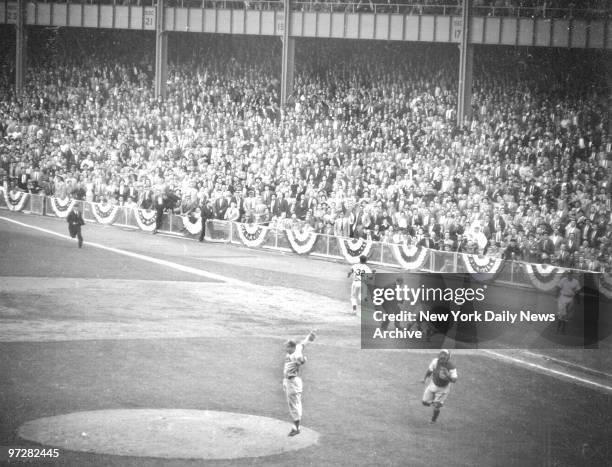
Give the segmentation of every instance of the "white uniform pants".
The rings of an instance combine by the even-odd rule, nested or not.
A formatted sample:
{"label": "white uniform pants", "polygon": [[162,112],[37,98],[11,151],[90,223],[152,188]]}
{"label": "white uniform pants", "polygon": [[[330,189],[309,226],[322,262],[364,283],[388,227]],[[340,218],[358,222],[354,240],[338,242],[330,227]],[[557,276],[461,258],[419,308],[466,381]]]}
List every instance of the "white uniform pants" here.
{"label": "white uniform pants", "polygon": [[558,299],[558,309],[557,316],[560,321],[570,321],[572,317],[574,309],[574,297],[570,296],[560,295]]}
{"label": "white uniform pants", "polygon": [[294,421],[302,419],[302,399],[301,401],[303,387],[301,378],[297,376],[291,379],[285,378],[283,381],[283,388],[285,392],[289,410],[291,416]]}
{"label": "white uniform pants", "polygon": [[423,395],[423,401],[429,404],[434,403],[438,403],[440,406],[444,404],[444,402],[450,391],[450,383],[444,387],[440,387],[433,383],[431,380],[429,384],[426,388]]}
{"label": "white uniform pants", "polygon": [[351,291],[351,302],[352,306],[359,306],[361,302],[361,281],[354,281],[352,282]]}

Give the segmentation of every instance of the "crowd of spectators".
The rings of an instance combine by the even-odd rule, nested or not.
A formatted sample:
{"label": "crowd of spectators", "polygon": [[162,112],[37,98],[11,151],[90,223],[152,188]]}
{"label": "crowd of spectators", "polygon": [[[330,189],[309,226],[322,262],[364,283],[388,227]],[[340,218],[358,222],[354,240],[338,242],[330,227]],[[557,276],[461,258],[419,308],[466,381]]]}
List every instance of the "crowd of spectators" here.
{"label": "crowd of spectators", "polygon": [[[457,47],[360,41],[297,41],[295,90],[286,109],[279,108],[280,42],[276,38],[203,37],[186,34],[171,37],[167,100],[155,99],[152,86],[154,38],[151,33],[62,30],[33,31],[30,36],[30,64],[24,97],[14,98],[14,61],[5,60],[0,68],[0,176],[7,189],[152,209],[160,197],[174,213],[196,217],[205,205],[215,218],[395,243],[416,244],[443,251],[467,252],[599,271],[612,265],[612,141],[610,135],[608,70],[600,52],[554,50],[478,49],[475,54],[473,116],[462,128],[456,126]],[[2,56],[10,58],[11,38],[5,34]]]}

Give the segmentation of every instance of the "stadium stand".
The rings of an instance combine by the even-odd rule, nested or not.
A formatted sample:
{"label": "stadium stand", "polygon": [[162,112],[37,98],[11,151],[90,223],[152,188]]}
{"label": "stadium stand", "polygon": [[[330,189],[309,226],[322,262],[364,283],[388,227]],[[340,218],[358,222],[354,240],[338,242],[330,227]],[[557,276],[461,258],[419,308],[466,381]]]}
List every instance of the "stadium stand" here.
{"label": "stadium stand", "polygon": [[[181,214],[194,214],[210,199],[217,218],[348,237],[361,237],[391,243],[415,244],[438,250],[466,252],[601,271],[612,266],[612,144],[609,111],[609,72],[598,51],[478,48],[475,55],[473,119],[460,128],[455,125],[457,52],[454,47],[373,42],[300,40],[297,47],[295,91],[286,109],[279,108],[280,43],[273,38],[203,37],[176,34],[170,44],[168,99],[156,100],[152,91],[154,35],[123,31],[97,31],[31,28],[26,95],[17,100],[13,93],[14,61],[0,64],[0,176],[5,189],[152,208],[161,196],[165,208]],[[4,30],[2,55],[9,58],[15,40]]]}

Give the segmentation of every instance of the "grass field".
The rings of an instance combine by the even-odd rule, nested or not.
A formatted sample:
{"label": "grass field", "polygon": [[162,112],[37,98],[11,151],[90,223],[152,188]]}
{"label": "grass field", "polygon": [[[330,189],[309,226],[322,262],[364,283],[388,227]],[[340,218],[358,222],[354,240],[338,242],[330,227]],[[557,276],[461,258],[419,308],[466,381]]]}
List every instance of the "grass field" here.
{"label": "grass field", "polygon": [[[74,242],[53,233],[65,235],[65,221],[3,212],[0,221],[0,441],[1,447],[38,447],[18,436],[21,425],[40,418],[85,411],[116,409],[179,409],[210,410],[256,415],[290,422],[281,385],[284,340],[318,329],[318,340],[308,348],[309,363],[304,367],[304,425],[319,434],[318,442],[305,448],[267,456],[227,460],[177,459],[125,456],[60,449],[57,465],[171,465],[236,465],[579,466],[612,465],[612,389],[599,374],[600,387],[573,380],[572,362],[606,373],[611,359],[603,351],[563,352],[563,375],[553,375],[542,361],[537,368],[510,362],[482,351],[456,351],[453,358],[461,374],[436,425],[429,424],[430,410],[421,405],[423,374],[435,351],[361,351],[359,321],[349,315],[347,265],[215,244],[207,244],[89,224],[84,228],[85,247],[80,251]],[[6,218],[46,230],[38,230],[10,222]],[[181,433],[172,433],[174,442],[181,443]],[[583,379],[591,378],[584,370],[578,375]]]}

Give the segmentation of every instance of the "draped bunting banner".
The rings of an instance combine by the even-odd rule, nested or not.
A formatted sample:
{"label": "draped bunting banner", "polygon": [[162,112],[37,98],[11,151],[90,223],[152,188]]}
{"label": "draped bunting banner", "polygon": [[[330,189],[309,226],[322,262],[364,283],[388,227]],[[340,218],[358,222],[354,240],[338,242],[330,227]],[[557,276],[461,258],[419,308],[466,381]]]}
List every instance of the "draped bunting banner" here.
{"label": "draped bunting banner", "polygon": [[390,247],[393,255],[395,259],[403,269],[411,270],[415,270],[422,267],[428,255],[428,249],[422,247],[418,247],[414,245],[395,244],[391,244]]}
{"label": "draped bunting banner", "polygon": [[21,211],[23,208],[28,198],[29,194],[18,190],[12,190],[8,191],[1,189],[3,193],[6,204],[9,210],[14,211]]}
{"label": "draped bunting banner", "polygon": [[50,197],[50,203],[53,210],[56,216],[63,218],[67,217],[70,212],[73,208],[76,202],[74,199],[68,198],[61,199],[53,197]]}
{"label": "draped bunting banner", "polygon": [[525,263],[524,266],[527,274],[532,284],[538,289],[542,291],[549,291],[553,290],[557,287],[562,276],[565,271],[564,269],[545,264],[537,264]]}
{"label": "draped bunting banner", "polygon": [[250,247],[256,247],[260,246],[263,242],[266,236],[268,229],[260,225],[254,224],[241,224],[236,224],[239,236],[244,245]]}
{"label": "draped bunting banner", "polygon": [[483,282],[493,280],[501,271],[505,263],[501,258],[496,258],[484,256],[461,254],[465,266],[467,270],[472,276],[476,280]]}
{"label": "draped bunting banner", "polygon": [[373,243],[372,240],[360,238],[358,239],[350,239],[337,237],[339,247],[345,259],[350,263],[358,263],[361,255],[368,256]]}
{"label": "draped bunting banner", "polygon": [[192,235],[198,235],[201,231],[201,220],[198,216],[195,222],[192,222],[189,216],[181,216],[182,220],[183,226],[187,231],[189,233]]}
{"label": "draped bunting banner", "polygon": [[303,232],[295,230],[287,229],[285,233],[293,251],[299,254],[307,254],[312,250],[317,239],[317,234],[312,231],[305,231]]}
{"label": "draped bunting banner", "polygon": [[612,273],[605,272],[598,275],[598,287],[601,294],[608,298],[612,300]]}
{"label": "draped bunting banner", "polygon": [[133,208],[137,223],[140,229],[148,232],[152,232],[155,228],[156,224],[156,212],[152,211],[144,210],[136,208]]}
{"label": "draped bunting banner", "polygon": [[94,216],[99,224],[104,224],[108,225],[114,223],[119,212],[120,211],[119,206],[110,204],[90,203]]}

